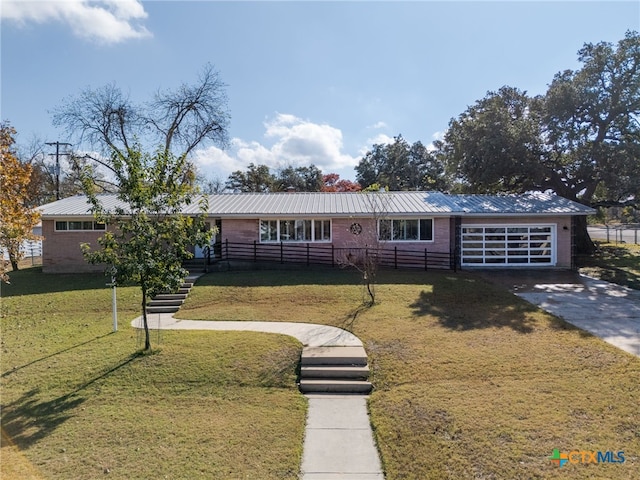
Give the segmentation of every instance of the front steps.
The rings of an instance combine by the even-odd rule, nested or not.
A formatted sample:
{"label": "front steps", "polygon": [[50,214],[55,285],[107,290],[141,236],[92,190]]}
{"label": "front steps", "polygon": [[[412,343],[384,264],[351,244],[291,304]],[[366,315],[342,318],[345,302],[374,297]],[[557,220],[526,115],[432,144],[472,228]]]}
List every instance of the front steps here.
{"label": "front steps", "polygon": [[190,276],[183,282],[178,290],[174,293],[169,293],[159,294],[154,297],[147,303],[146,310],[148,314],[161,313],[174,313],[178,311],[186,299],[197,277],[198,276]]}
{"label": "front steps", "polygon": [[303,393],[369,394],[372,389],[372,385],[368,380],[369,370],[366,352],[363,347],[329,346],[331,347],[306,347],[302,350],[299,389]]}
{"label": "front steps", "polygon": [[189,273],[191,277],[191,275],[195,276],[207,273],[207,266],[204,258],[193,258],[183,261],[182,265]]}

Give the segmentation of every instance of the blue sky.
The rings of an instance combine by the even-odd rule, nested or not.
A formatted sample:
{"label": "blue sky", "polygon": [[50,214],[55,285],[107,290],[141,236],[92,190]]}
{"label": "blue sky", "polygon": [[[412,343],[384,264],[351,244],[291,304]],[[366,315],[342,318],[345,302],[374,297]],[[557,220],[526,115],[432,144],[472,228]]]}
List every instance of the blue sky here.
{"label": "blue sky", "polygon": [[576,53],[586,42],[619,41],[627,30],[640,30],[640,2],[636,1],[549,1],[345,2],[151,1],[119,0],[92,2],[82,0],[1,2],[1,116],[18,130],[18,142],[66,140],[65,133],[52,127],[50,111],[85,87],[97,87],[114,82],[135,101],[146,101],[157,90],[195,81],[204,64],[212,63],[226,84],[229,101],[231,145],[225,151],[206,145],[193,156],[203,174],[225,180],[231,171],[245,168],[249,163],[266,164],[273,168],[314,164],[326,173],[337,172],[342,178],[355,179],[354,165],[373,144],[388,141],[400,133],[411,143],[420,140],[427,145],[446,130],[449,120],[486,95],[506,84],[534,94],[543,94],[557,71],[580,68]]}

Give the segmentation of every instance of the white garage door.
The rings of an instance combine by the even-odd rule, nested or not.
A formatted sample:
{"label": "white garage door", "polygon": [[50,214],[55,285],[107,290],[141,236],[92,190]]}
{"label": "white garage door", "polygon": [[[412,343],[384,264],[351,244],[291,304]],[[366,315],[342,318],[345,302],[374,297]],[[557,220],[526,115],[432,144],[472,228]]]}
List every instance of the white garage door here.
{"label": "white garage door", "polygon": [[522,266],[526,265],[537,266],[550,266],[555,265],[556,259],[555,225],[461,225],[461,251],[462,255],[461,264],[465,266]]}

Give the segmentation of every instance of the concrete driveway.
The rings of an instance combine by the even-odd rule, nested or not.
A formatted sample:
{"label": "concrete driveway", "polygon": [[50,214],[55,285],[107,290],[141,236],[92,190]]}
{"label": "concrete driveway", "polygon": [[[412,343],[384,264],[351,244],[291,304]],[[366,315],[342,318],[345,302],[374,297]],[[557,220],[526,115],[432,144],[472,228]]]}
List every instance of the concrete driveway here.
{"label": "concrete driveway", "polygon": [[550,313],[562,318],[568,322],[601,338],[607,342],[633,355],[640,356],[640,291],[565,271],[527,271],[511,272],[485,271],[480,274],[491,281],[507,287],[515,294]]}

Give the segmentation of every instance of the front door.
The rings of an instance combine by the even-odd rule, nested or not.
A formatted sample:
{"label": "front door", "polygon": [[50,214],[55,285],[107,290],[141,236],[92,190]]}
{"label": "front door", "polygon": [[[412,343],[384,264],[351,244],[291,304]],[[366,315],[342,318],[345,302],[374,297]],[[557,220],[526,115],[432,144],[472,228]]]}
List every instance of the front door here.
{"label": "front door", "polygon": [[[220,229],[221,223],[219,219],[215,220],[216,227],[213,233],[212,237],[210,241],[209,246],[205,246],[201,247],[196,245],[194,248],[194,254],[195,258],[204,258],[206,254],[206,250],[209,249],[210,251],[210,256],[214,258],[214,246],[217,242],[220,237]],[[205,225],[206,225],[206,229],[211,229],[211,225],[208,221]]]}

